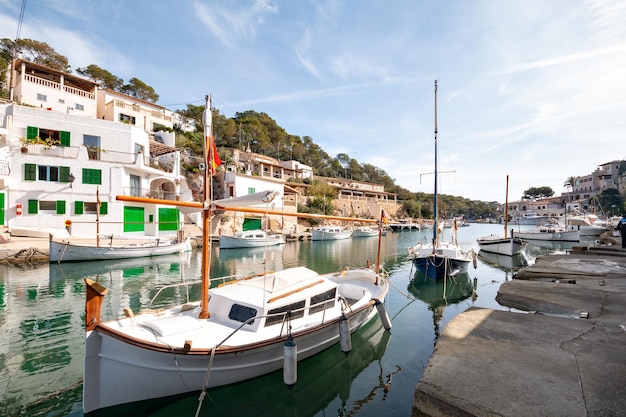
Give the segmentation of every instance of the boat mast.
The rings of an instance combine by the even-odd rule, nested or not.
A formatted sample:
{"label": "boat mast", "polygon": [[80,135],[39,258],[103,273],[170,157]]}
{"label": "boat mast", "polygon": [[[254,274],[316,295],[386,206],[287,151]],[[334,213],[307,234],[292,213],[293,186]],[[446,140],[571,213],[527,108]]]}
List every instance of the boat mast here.
{"label": "boat mast", "polygon": [[204,155],[205,166],[203,178],[203,197],[202,220],[202,229],[203,233],[202,238],[202,255],[201,276],[202,280],[201,295],[201,310],[199,314],[199,319],[205,319],[210,317],[208,306],[209,278],[210,274],[210,226],[210,206],[211,198],[209,194],[209,182],[212,178],[213,158],[212,146],[210,142],[212,139],[212,124],[211,101],[210,95],[205,96],[205,109],[203,113],[204,135]]}
{"label": "boat mast", "polygon": [[508,234],[507,236],[508,230],[508,193],[509,177],[507,174],[506,179],[506,186],[505,205],[505,209],[504,230],[504,239],[508,238]]}
{"label": "boat mast", "polygon": [[436,251],[436,247],[438,246],[438,234],[439,220],[437,204],[437,195],[438,178],[437,143],[437,136],[438,132],[437,123],[437,80],[435,80],[434,99],[435,108],[434,115],[434,139],[435,143],[434,158],[434,209],[433,207],[434,214],[434,219],[435,223],[433,229],[433,255]]}

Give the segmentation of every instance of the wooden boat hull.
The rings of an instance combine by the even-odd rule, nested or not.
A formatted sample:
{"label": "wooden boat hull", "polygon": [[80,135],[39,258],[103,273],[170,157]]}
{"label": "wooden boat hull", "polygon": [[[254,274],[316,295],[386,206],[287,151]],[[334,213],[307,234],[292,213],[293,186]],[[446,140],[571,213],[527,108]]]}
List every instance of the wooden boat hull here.
{"label": "wooden boat hull", "polygon": [[506,238],[495,235],[485,236],[477,239],[477,242],[481,251],[503,255],[512,256],[521,252],[524,247],[524,243],[522,239],[518,237],[510,237]]}
{"label": "wooden boat hull", "polygon": [[[191,308],[180,306],[158,313],[125,318],[98,324],[86,336],[83,393],[83,409],[85,413],[112,406],[185,393],[236,383],[281,369],[284,365],[284,346],[289,337],[286,325],[277,324],[262,327],[262,319],[255,318],[260,329],[255,330],[229,322],[230,313],[214,314],[208,319],[198,319],[199,304]],[[336,281],[339,298],[352,299],[352,308],[341,308],[339,300],[326,311],[317,311],[301,318],[302,322],[294,321],[291,336],[297,347],[297,359],[301,360],[317,354],[340,341],[340,323],[344,314],[351,334],[375,318],[378,312],[376,306],[388,292],[388,282],[381,278],[379,283],[375,284],[373,271],[369,270],[364,287],[351,277],[359,275],[353,271],[331,274]],[[254,280],[242,280],[240,289],[237,284],[225,286],[240,294],[254,285]],[[223,300],[213,291],[212,302],[217,310],[223,309]],[[300,291],[287,293],[286,297],[298,297],[309,288],[303,286]],[[192,344],[185,349],[188,340]]]}
{"label": "wooden boat hull", "polygon": [[99,247],[94,244],[75,244],[68,240],[55,241],[51,239],[49,245],[49,257],[50,262],[72,262],[102,260],[110,260],[167,255],[191,250],[191,244],[188,238],[182,242],[155,243],[151,242],[142,244],[138,243],[132,244],[108,245],[105,238]]}

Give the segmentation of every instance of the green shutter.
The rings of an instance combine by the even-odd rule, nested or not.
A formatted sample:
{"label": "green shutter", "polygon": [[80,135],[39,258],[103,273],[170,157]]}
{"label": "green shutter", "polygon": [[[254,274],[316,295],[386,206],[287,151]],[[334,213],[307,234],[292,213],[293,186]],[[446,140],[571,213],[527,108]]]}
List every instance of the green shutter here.
{"label": "green shutter", "polygon": [[85,214],[84,213],[84,203],[81,201],[75,201],[74,204],[74,214],[79,215]]}
{"label": "green shutter", "polygon": [[33,139],[38,136],[39,132],[39,129],[36,127],[31,126],[27,126],[27,137],[25,137],[29,140]]}
{"label": "green shutter", "polygon": [[28,164],[24,164],[24,180],[27,181],[35,181],[37,177],[37,168],[36,164],[30,164],[26,163]]}
{"label": "green shutter", "polygon": [[70,146],[70,132],[60,131],[60,145],[63,146]]}
{"label": "green shutter", "polygon": [[83,168],[82,171],[82,182],[85,184],[95,184],[100,185],[102,184],[101,179],[101,170]]}
{"label": "green shutter", "polygon": [[69,177],[70,171],[70,167],[60,166],[59,169],[59,181],[62,182],[66,183],[69,182],[68,175]]}
{"label": "green shutter", "polygon": [[37,214],[38,212],[38,200],[28,200],[28,214]]}
{"label": "green shutter", "polygon": [[56,214],[65,214],[66,212],[66,202],[63,200],[57,200],[56,203]]}
{"label": "green shutter", "polygon": [[100,207],[99,214],[105,215],[108,214],[108,202],[104,201],[102,201]]}

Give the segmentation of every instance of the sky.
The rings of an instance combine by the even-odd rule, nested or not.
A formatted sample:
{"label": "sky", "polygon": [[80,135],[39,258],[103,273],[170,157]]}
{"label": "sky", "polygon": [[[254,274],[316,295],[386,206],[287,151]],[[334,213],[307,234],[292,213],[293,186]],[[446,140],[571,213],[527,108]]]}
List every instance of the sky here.
{"label": "sky", "polygon": [[[389,0],[159,0],[27,0],[19,36],[45,42],[67,57],[73,70],[95,64],[128,82],[133,76],[152,86],[160,97],[158,104],[172,110],[185,109],[187,104],[203,105],[208,94],[214,107],[227,117],[249,110],[266,113],[291,135],[308,136],[332,157],[340,153],[385,170],[397,184],[413,192],[433,193],[434,175],[434,81],[438,81],[437,104],[439,193],[479,200],[505,202],[507,174],[509,178],[509,201],[517,201],[528,188],[549,186],[560,196],[567,178],[590,174],[601,164],[626,157],[626,0]],[[0,0],[0,38],[16,39],[22,0]]]}

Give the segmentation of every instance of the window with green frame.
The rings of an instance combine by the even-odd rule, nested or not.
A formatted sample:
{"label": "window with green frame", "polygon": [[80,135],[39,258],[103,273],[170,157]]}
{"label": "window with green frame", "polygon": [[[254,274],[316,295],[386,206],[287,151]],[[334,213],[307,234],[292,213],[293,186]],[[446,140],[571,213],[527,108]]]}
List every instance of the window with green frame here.
{"label": "window with green frame", "polygon": [[93,184],[102,185],[102,171],[97,169],[82,168],[82,180],[83,184]]}
{"label": "window with green frame", "polygon": [[[24,181],[36,181],[39,176],[39,180],[68,183],[69,181],[70,167],[62,166],[38,166],[35,164],[24,164]],[[56,174],[51,175],[51,171]]]}
{"label": "window with green frame", "polygon": [[58,146],[70,146],[70,132],[64,131],[59,131],[48,129],[39,128],[34,126],[27,126],[27,134],[26,136],[27,140],[32,140],[39,136],[43,140],[50,138],[51,143]]}
{"label": "window with green frame", "polygon": [[256,192],[254,187],[248,187],[248,194],[254,194]]}
{"label": "window with green frame", "polygon": [[28,200],[28,214],[37,214],[41,211],[48,212],[53,212],[56,214],[66,214],[66,200]]}
{"label": "window with green frame", "polygon": [[[92,202],[74,201],[74,215],[91,214],[96,214],[97,202]],[[104,215],[108,214],[108,202],[102,201],[100,207],[99,214]]]}

